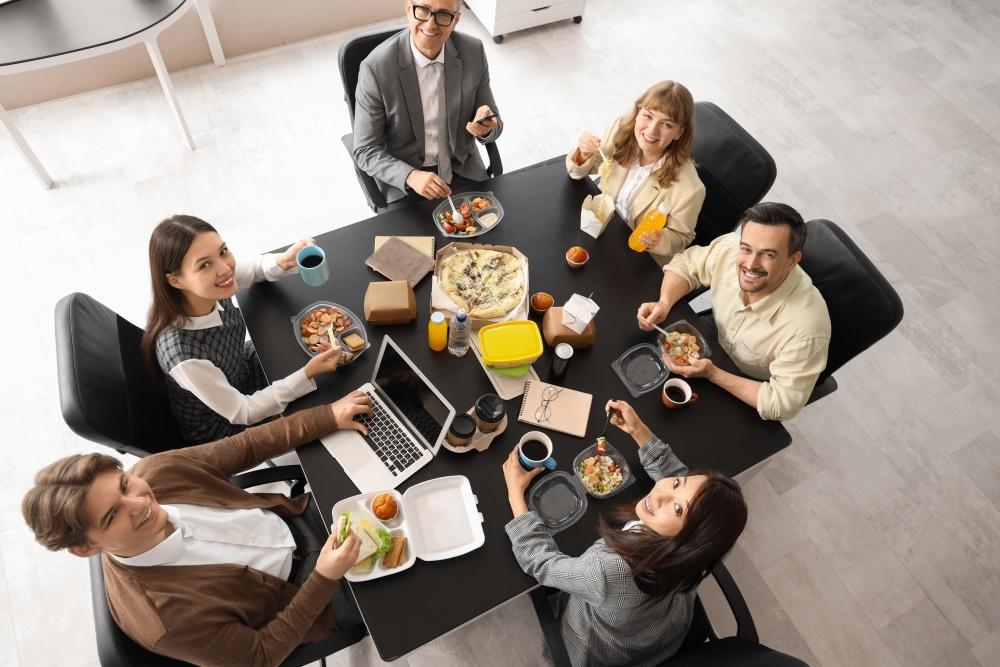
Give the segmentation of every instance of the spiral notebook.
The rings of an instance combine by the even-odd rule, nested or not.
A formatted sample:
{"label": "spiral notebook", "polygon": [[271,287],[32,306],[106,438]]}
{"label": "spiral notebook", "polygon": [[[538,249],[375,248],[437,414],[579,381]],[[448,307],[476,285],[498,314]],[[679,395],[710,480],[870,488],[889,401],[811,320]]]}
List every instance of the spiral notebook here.
{"label": "spiral notebook", "polygon": [[524,392],[519,415],[519,421],[541,427],[551,429],[579,437],[585,436],[593,395],[535,380],[529,380],[524,383]]}

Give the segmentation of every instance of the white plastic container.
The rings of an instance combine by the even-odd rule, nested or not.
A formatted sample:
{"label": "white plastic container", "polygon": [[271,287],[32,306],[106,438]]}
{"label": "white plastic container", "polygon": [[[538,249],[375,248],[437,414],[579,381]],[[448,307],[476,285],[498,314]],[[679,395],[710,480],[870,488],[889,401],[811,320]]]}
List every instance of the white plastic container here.
{"label": "white plastic container", "polygon": [[[482,527],[483,517],[477,508],[478,500],[473,493],[468,478],[464,476],[446,476],[417,484],[401,494],[393,490],[376,491],[345,498],[334,505],[332,512],[332,530],[336,527],[337,516],[346,511],[368,518],[378,527],[384,527],[393,537],[407,537],[406,558],[397,568],[384,568],[379,560],[370,572],[359,574],[348,571],[345,577],[349,582],[356,583],[379,578],[407,570],[419,559],[429,561],[449,559],[472,551],[484,545],[485,537]],[[399,506],[399,512],[393,520],[384,522],[378,520],[371,512],[370,505],[374,497],[386,492],[395,498]]]}

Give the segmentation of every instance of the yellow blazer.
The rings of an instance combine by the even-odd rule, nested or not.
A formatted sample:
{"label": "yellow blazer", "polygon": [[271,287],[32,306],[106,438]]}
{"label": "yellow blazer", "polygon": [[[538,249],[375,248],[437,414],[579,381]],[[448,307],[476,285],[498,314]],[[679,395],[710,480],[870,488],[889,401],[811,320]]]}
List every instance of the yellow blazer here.
{"label": "yellow blazer", "polygon": [[[655,209],[663,202],[667,203],[669,211],[661,243],[647,251],[661,267],[675,254],[687,248],[694,239],[697,219],[705,198],[705,187],[698,176],[693,160],[688,160],[681,166],[677,179],[668,187],[662,188],[656,178],[651,175],[641,184],[629,210],[629,218],[625,223],[633,229],[647,212]],[[600,154],[596,153],[582,165],[577,165],[572,158],[575,149],[566,158],[567,171],[571,178],[578,180],[598,171],[601,160]],[[601,184],[604,193],[616,200],[629,169],[616,163],[606,181]],[[600,145],[605,154],[609,154],[615,149],[612,140],[622,118],[618,118],[606,132]]]}

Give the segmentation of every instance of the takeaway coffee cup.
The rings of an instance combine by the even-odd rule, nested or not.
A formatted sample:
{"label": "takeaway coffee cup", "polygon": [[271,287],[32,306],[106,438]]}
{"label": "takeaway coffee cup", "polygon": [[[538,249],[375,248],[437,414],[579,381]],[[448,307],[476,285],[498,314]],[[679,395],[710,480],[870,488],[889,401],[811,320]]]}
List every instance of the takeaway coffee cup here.
{"label": "takeaway coffee cup", "polygon": [[530,470],[540,467],[550,470],[554,470],[557,464],[552,455],[553,445],[551,439],[544,433],[537,431],[529,431],[523,435],[518,443],[518,458],[523,468]]}
{"label": "takeaway coffee cup", "polygon": [[313,245],[308,245],[300,250],[296,256],[296,261],[301,278],[308,285],[315,287],[325,284],[329,278],[329,267],[325,258],[325,253],[320,247]]}
{"label": "takeaway coffee cup", "polygon": [[664,405],[668,408],[677,408],[687,404],[696,402],[698,398],[697,394],[693,392],[689,384],[685,381],[679,378],[670,378],[664,383],[661,394],[661,399]]}

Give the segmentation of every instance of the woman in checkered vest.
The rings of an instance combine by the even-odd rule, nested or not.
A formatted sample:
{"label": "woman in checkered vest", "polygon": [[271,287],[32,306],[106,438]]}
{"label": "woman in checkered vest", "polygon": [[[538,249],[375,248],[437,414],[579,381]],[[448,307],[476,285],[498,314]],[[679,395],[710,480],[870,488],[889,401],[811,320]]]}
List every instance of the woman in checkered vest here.
{"label": "woman in checkered vest", "polygon": [[252,342],[247,340],[244,320],[232,298],[240,286],[263,280],[273,281],[297,271],[296,253],[314,240],[301,240],[280,254],[267,254],[239,263],[211,224],[193,216],[176,215],[159,223],[148,242],[153,298],[142,343],[143,354],[154,375],[165,379],[172,412],[187,443],[205,443],[225,437],[281,412],[292,401],[316,389],[315,375],[335,371],[345,357],[339,345],[314,356],[303,368],[268,385]]}

